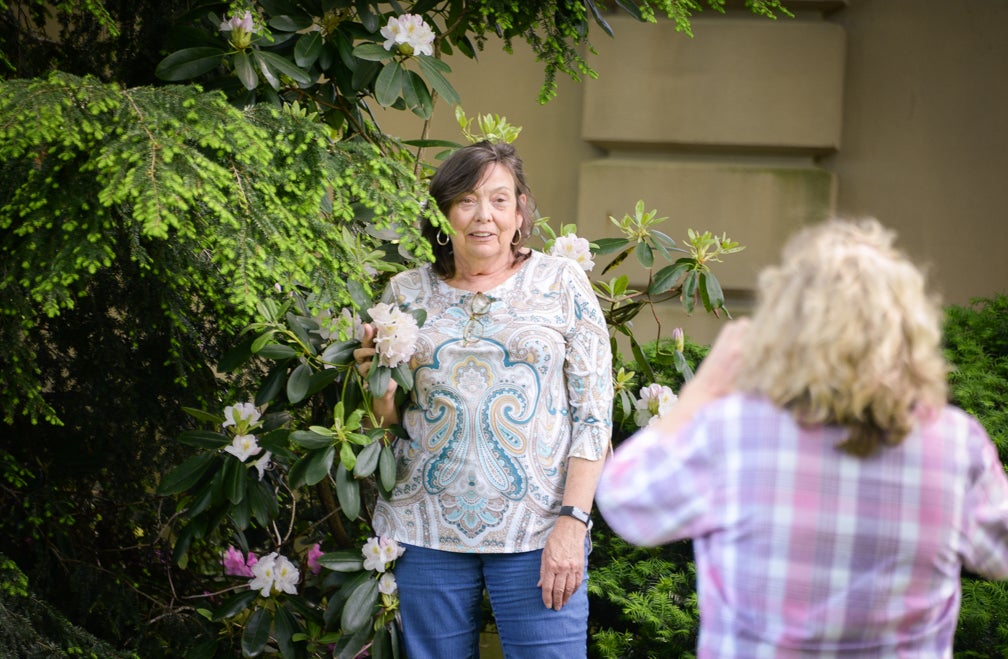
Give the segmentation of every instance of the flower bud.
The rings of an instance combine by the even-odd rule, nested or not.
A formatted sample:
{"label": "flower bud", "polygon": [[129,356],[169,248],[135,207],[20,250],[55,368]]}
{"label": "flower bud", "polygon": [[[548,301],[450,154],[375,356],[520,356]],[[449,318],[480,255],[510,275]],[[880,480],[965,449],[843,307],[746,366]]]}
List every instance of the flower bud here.
{"label": "flower bud", "polygon": [[679,327],[675,327],[672,332],[672,336],[674,343],[676,351],[681,353],[684,349],[684,343],[685,339],[683,330]]}

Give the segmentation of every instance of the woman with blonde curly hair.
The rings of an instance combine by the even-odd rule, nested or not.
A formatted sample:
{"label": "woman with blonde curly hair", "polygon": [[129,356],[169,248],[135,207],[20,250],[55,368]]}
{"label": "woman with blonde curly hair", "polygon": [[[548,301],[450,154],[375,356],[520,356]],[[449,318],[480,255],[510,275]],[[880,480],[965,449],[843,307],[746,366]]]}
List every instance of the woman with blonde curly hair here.
{"label": "woman with blonde curly hair", "polygon": [[975,419],[946,403],[946,364],[941,354],[940,307],[926,292],[923,274],[893,245],[894,235],[874,220],[848,221],[836,219],[800,231],[785,247],[781,264],[761,273],[754,316],[727,324],[670,414],[622,444],[603,473],[596,505],[613,530],[636,544],[655,545],[685,538],[694,539],[701,620],[698,657],[826,656],[847,657],[950,657],[960,601],[960,570],[964,567],[990,578],[1008,578],[1008,481],[993,444]]}

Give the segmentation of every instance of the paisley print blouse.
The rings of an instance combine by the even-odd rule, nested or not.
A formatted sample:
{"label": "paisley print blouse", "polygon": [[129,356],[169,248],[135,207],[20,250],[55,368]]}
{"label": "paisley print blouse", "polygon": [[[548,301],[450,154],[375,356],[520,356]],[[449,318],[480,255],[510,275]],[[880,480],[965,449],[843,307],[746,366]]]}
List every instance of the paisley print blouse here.
{"label": "paisley print blouse", "polygon": [[612,379],[610,346],[605,321],[585,273],[570,259],[534,252],[516,273],[498,287],[477,293],[450,287],[427,266],[395,275],[383,298],[406,309],[421,308],[427,311],[413,359],[414,388],[400,418],[409,438],[396,441],[397,484],[389,500],[379,499],[373,518],[375,530],[400,542],[447,551],[486,553],[529,551],[543,547],[561,504],[568,458],[603,459],[611,434]]}

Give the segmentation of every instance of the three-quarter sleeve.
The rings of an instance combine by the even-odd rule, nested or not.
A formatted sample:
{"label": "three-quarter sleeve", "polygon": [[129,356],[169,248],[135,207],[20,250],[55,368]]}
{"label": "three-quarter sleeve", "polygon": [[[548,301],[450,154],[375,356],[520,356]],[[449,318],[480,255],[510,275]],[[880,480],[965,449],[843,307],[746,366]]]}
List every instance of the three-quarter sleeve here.
{"label": "three-quarter sleeve", "polygon": [[572,321],[565,337],[566,349],[564,369],[572,426],[572,441],[569,456],[600,461],[606,454],[612,433],[612,404],[613,400],[612,357],[607,326],[600,306],[586,274],[572,260],[561,272],[561,289],[570,296]]}

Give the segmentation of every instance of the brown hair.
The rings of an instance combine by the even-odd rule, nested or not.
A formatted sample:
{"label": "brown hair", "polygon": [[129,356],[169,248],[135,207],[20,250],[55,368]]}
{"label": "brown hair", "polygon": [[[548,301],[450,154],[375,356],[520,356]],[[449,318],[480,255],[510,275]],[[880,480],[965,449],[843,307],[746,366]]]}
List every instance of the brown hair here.
{"label": "brown hair", "polygon": [[[429,191],[443,216],[447,218],[452,205],[460,198],[476,188],[490,164],[500,164],[510,171],[515,181],[515,190],[518,208],[523,220],[518,228],[519,240],[510,246],[515,262],[528,258],[528,252],[522,252],[522,248],[531,233],[535,219],[534,203],[524,173],[523,162],[512,145],[505,143],[492,143],[488,141],[483,141],[460,148],[450,155],[438,169],[431,181]],[[451,243],[442,246],[436,239],[440,229],[432,224],[429,219],[425,219],[421,227],[422,235],[430,242],[435,259],[432,266],[437,274],[447,279],[455,275],[455,266]]]}

